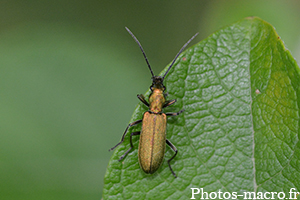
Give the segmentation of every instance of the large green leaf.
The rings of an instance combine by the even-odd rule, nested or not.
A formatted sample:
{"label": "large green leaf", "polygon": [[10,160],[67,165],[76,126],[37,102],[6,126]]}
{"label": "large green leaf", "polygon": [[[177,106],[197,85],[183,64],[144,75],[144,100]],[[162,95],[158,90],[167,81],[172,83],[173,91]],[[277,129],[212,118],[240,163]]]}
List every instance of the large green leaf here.
{"label": "large green leaf", "polygon": [[[188,199],[192,197],[192,188],[202,188],[206,192],[216,192],[220,191],[241,194],[246,191],[251,192],[284,192],[288,195],[290,188],[300,189],[300,154],[299,133],[300,75],[298,66],[271,25],[255,17],[242,20],[220,30],[186,51],[180,56],[175,65],[166,78],[165,84],[169,94],[168,99],[177,99],[177,103],[169,107],[165,111],[178,111],[185,108],[184,113],[176,117],[169,117],[167,127],[167,138],[178,148],[178,156],[171,162],[172,168],[179,178],[174,178],[169,169],[166,159],[170,158],[173,154],[171,149],[167,148],[164,162],[158,171],[151,175],[146,174],[140,169],[138,161],[138,143],[139,135],[134,137],[134,149],[119,163],[118,158],[130,147],[128,133],[123,144],[116,149],[109,163],[105,177],[105,185],[103,193],[103,199]],[[131,122],[140,119],[147,108],[140,103],[134,113]],[[129,128],[129,132],[138,131],[141,127]],[[201,195],[195,195],[195,199],[200,199]]]}

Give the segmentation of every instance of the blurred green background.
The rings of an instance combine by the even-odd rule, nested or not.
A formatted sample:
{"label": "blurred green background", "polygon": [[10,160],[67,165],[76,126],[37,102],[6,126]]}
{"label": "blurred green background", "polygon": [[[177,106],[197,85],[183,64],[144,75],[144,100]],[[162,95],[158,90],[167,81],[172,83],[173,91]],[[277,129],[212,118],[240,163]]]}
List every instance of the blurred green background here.
{"label": "blurred green background", "polygon": [[142,43],[155,74],[159,73],[174,57],[183,44],[195,33],[199,31],[199,35],[192,43],[198,42],[220,28],[248,16],[257,16],[272,24],[296,59],[300,60],[300,0],[259,0],[245,1],[231,0],[223,1],[219,0],[211,1],[202,0],[174,1],[66,1],[62,0],[43,1],[29,0],[25,1],[0,1],[0,101],[1,105],[0,136],[0,199],[40,200],[55,199],[100,199],[102,195],[103,179],[109,159],[112,153],[107,150],[118,142],[131,117],[133,111],[138,102],[136,94],[145,92],[150,86],[150,73],[137,45],[123,27],[128,26]]}

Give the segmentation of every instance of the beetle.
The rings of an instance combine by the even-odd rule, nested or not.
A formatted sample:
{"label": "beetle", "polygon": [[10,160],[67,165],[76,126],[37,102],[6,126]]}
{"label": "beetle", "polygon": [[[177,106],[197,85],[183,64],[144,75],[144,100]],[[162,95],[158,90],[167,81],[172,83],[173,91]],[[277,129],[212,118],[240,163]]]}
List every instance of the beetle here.
{"label": "beetle", "polygon": [[172,67],[178,57],[185,47],[196,37],[198,33],[197,33],[187,42],[183,46],[177,54],[169,67],[166,72],[162,77],[154,75],[145,53],[139,41],[129,29],[125,27],[128,32],[133,38],[139,46],[150,71],[152,76],[152,83],[150,87],[151,93],[149,96],[149,103],[142,94],[137,95],[138,99],[145,105],[150,109],[144,113],[142,119],[131,123],[128,125],[123,134],[120,142],[110,149],[109,151],[113,150],[123,142],[127,132],[129,128],[138,124],[142,123],[141,131],[135,132],[130,133],[130,143],[131,147],[120,157],[119,161],[121,161],[130,151],[133,147],[132,140],[132,136],[140,135],[139,147],[138,152],[138,157],[140,166],[145,173],[152,174],[157,171],[161,164],[162,164],[165,152],[166,144],[176,153],[168,160],[168,164],[171,171],[175,178],[177,177],[170,164],[171,160],[174,159],[178,151],[176,147],[166,138],[166,134],[167,116],[177,116],[185,110],[180,110],[179,112],[169,113],[163,113],[162,109],[171,105],[175,103],[177,99],[170,100],[166,100],[167,95],[165,92],[166,88],[163,83],[165,77],[169,71]]}

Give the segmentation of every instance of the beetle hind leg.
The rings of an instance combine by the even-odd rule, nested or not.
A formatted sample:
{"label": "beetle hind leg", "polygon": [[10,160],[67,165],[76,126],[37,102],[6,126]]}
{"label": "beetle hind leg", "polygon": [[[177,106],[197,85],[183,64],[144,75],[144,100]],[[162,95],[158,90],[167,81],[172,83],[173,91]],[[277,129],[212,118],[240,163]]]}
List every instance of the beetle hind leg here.
{"label": "beetle hind leg", "polygon": [[177,178],[177,177],[170,164],[170,162],[174,157],[175,159],[175,155],[176,156],[178,151],[176,147],[167,139],[166,142],[168,145],[175,153],[168,161],[168,164],[171,171],[174,177]]}
{"label": "beetle hind leg", "polygon": [[131,147],[120,157],[118,161],[121,161],[130,151],[133,147],[132,140],[132,136],[135,135],[140,135],[140,131],[136,132],[132,132],[130,136],[130,143]]}
{"label": "beetle hind leg", "polygon": [[128,129],[132,126],[134,126],[142,122],[142,120],[137,120],[137,121],[130,123],[125,130],[123,134],[120,142],[110,149],[108,150],[110,151],[114,149],[118,146],[123,142]]}

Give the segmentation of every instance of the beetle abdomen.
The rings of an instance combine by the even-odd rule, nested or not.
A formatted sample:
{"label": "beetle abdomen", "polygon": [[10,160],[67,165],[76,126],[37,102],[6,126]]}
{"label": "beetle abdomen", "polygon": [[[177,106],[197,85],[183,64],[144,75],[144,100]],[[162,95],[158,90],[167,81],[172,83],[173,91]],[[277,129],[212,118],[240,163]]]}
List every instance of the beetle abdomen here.
{"label": "beetle abdomen", "polygon": [[163,160],[165,152],[166,142],[166,125],[167,121],[165,113],[160,114],[156,114],[147,112],[145,112],[143,117],[141,135],[140,133],[139,150],[139,162],[141,167],[145,173],[149,173],[151,174],[155,172],[160,166]]}

